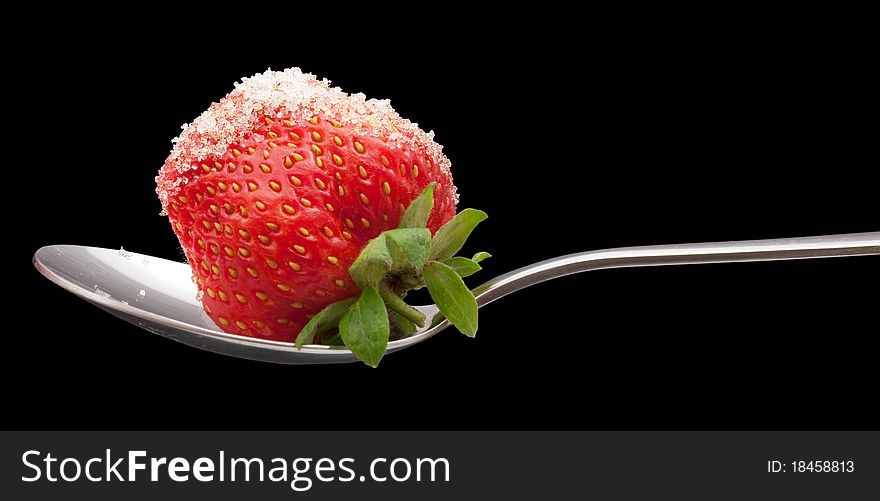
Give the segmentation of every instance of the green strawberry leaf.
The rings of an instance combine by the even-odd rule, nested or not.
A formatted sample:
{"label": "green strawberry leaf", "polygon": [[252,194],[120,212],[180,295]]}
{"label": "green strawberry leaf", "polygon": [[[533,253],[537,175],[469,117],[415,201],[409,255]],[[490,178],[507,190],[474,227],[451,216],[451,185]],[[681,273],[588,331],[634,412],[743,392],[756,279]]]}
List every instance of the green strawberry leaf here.
{"label": "green strawberry leaf", "polygon": [[386,350],[390,332],[388,314],[382,299],[374,288],[368,285],[364,289],[360,297],[346,310],[339,323],[339,329],[342,340],[358,359],[372,367],[377,367]]}
{"label": "green strawberry leaf", "polygon": [[476,263],[478,263],[485,259],[492,257],[488,252],[477,252],[471,259]]}
{"label": "green strawberry leaf", "polygon": [[452,219],[438,230],[433,239],[431,249],[429,255],[429,259],[442,261],[453,257],[462,247],[472,231],[477,225],[488,217],[486,213],[475,209],[465,209],[459,213]]}
{"label": "green strawberry leaf", "polygon": [[303,345],[313,343],[316,337],[323,333],[332,329],[336,329],[341,318],[345,312],[354,302],[355,298],[348,298],[328,305],[317,314],[305,325],[296,338],[295,344],[297,349],[301,349]]}
{"label": "green strawberry leaf", "polygon": [[390,310],[407,319],[420,327],[424,326],[426,318],[422,312],[407,304],[403,298],[389,288],[386,284],[382,284],[379,289],[378,292],[388,310]]}
{"label": "green strawberry leaf", "polygon": [[391,271],[398,271],[408,269],[421,270],[427,261],[431,243],[431,231],[426,228],[399,228],[385,232],[386,244],[392,259]]}
{"label": "green strawberry leaf", "polygon": [[433,208],[433,190],[436,184],[435,182],[431,182],[416,199],[412,201],[402,217],[399,224],[398,228],[422,228],[426,227],[428,219]]}
{"label": "green strawberry leaf", "polygon": [[418,328],[414,323],[408,320],[399,314],[394,313],[390,316],[391,320],[391,325],[392,335],[394,339],[403,339],[411,336],[417,332]]}
{"label": "green strawberry leaf", "polygon": [[451,268],[462,278],[469,276],[481,270],[481,266],[474,261],[474,260],[462,257],[454,257],[442,262]]}
{"label": "green strawberry leaf", "polygon": [[432,325],[446,318],[461,332],[471,337],[475,336],[478,326],[478,306],[475,297],[461,279],[482,269],[479,262],[492,256],[485,252],[477,252],[472,258],[454,257],[476,226],[488,217],[484,212],[466,208],[432,235],[426,225],[433,208],[433,191],[436,184],[432,182],[407,208],[397,229],[388,230],[368,242],[349,269],[351,277],[363,293],[356,299],[352,298],[330,305],[317,314],[301,331],[295,344],[299,348],[308,343],[321,343],[332,346],[345,345],[360,360],[372,367],[377,367],[385,353],[390,339],[403,339],[416,333],[426,322],[425,314],[403,301],[407,291],[426,287],[441,313],[432,318]]}
{"label": "green strawberry leaf", "polygon": [[349,268],[349,272],[352,278],[362,290],[368,286],[376,286],[380,283],[391,268],[393,260],[387,246],[385,234],[383,233],[370,241],[364,248],[356,259]]}
{"label": "green strawberry leaf", "polygon": [[460,331],[470,337],[474,337],[478,327],[478,305],[473,294],[464,283],[459,275],[450,267],[440,262],[430,260],[423,269],[424,277],[430,294],[443,315]]}
{"label": "green strawberry leaf", "polygon": [[323,340],[322,344],[330,346],[344,346],[344,343],[339,333],[337,331],[333,336],[329,337],[325,340]]}

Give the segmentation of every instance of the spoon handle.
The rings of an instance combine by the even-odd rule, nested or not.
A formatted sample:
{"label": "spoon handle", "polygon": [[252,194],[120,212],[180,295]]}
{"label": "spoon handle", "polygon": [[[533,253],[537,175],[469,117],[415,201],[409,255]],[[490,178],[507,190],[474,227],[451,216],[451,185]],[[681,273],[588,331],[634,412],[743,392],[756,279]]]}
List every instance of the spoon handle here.
{"label": "spoon handle", "polygon": [[872,255],[880,255],[880,232],[860,233],[794,238],[629,247],[583,252],[557,257],[521,268],[498,277],[474,289],[478,304],[482,306],[513,292],[544,281],[576,273],[601,269],[632,267],[717,263],[765,261]]}

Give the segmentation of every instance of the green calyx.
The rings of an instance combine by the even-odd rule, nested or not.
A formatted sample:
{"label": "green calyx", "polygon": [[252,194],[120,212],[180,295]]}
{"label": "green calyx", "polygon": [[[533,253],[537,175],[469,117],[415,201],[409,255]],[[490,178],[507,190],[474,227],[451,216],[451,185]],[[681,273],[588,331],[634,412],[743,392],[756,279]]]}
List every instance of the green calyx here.
{"label": "green calyx", "polygon": [[471,258],[456,256],[475,227],[488,217],[483,211],[464,209],[432,235],[426,225],[433,207],[433,190],[436,183],[431,183],[410,205],[404,214],[398,228],[384,232],[369,242],[349,269],[351,277],[362,291],[359,297],[346,299],[329,305],[311,319],[296,338],[297,349],[306,344],[346,345],[361,361],[375,368],[384,354],[389,340],[409,336],[425,325],[425,315],[404,301],[407,291],[426,287],[441,313],[461,332],[472,338],[476,334],[478,313],[476,298],[461,279],[481,270],[480,261],[492,256],[482,251]]}

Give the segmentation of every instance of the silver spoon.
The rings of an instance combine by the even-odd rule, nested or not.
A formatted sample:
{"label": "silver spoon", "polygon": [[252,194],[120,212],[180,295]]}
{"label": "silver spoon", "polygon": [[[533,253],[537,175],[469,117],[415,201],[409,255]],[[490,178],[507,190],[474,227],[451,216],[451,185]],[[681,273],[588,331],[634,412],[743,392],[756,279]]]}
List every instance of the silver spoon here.
{"label": "silver spoon", "polygon": [[[70,245],[57,245],[40,248],[32,259],[35,267],[52,282],[121,318],[149,331],[191,346],[226,355],[261,361],[289,364],[314,364],[355,362],[355,356],[345,348],[309,344],[298,351],[293,344],[246,337],[223,332],[207,317],[196,297],[196,286],[192,283],[190,267],[185,264],[126,251]],[[572,254],[540,262],[502,275],[474,289],[479,307],[511,293],[546,280],[586,271],[610,268],[782,260],[869,255],[880,255],[880,232],[797,238],[617,248]],[[426,326],[411,337],[388,343],[387,354],[426,340],[449,326],[435,305],[417,307],[427,316]]]}

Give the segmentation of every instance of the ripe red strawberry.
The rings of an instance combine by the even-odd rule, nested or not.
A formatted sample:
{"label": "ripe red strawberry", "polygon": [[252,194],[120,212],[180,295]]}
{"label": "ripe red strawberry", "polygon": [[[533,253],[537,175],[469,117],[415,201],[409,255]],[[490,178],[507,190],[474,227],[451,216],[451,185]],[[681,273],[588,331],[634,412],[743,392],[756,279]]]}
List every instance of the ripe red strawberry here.
{"label": "ripe red strawberry", "polygon": [[241,82],[235,90],[185,128],[157,178],[157,192],[194,273],[206,312],[225,332],[291,342],[310,317],[329,304],[361,293],[347,271],[368,241],[386,230],[396,228],[404,211],[430,182],[436,182],[433,211],[427,225],[434,232],[455,215],[456,195],[447,160],[431,136],[394,112],[387,101],[366,100],[362,94],[349,95],[295,68],[279,72],[268,71]]}

